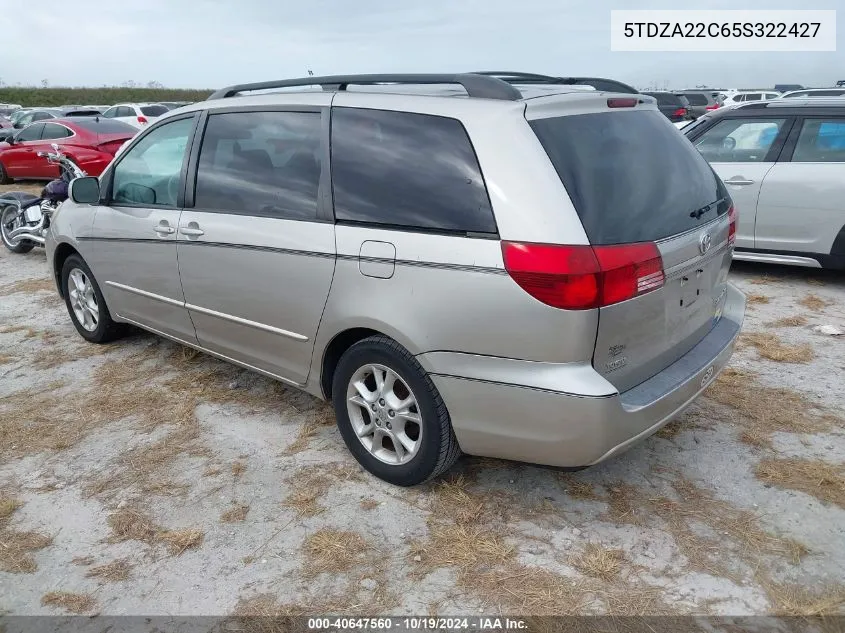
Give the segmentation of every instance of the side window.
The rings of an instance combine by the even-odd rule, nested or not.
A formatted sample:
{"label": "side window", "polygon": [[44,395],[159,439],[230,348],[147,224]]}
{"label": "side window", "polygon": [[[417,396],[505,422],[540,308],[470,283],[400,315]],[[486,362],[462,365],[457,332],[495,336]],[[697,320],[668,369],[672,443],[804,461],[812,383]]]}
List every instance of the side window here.
{"label": "side window", "polygon": [[40,139],[44,140],[48,140],[64,138],[71,136],[72,132],[67,128],[62,125],[51,123],[46,123]]}
{"label": "side window", "polygon": [[118,108],[116,117],[131,117],[135,116],[134,110],[131,108],[126,106],[122,106]]}
{"label": "side window", "polygon": [[424,229],[493,233],[497,230],[480,167],[463,125],[457,120],[429,115],[351,108],[332,108],[331,153],[335,214],[339,220]]}
{"label": "side window", "polygon": [[785,98],[795,98],[806,97],[810,94],[806,91],[801,91],[785,95]]}
{"label": "side window", "polygon": [[745,97],[745,101],[758,101],[762,100],[762,94],[760,93],[750,93],[752,94],[747,94]]}
{"label": "side window", "polygon": [[118,108],[114,107],[110,107],[112,108],[108,108],[103,114],[103,117],[108,118],[114,118],[117,116],[117,112]]}
{"label": "side window", "polygon": [[195,193],[195,208],[300,220],[314,220],[317,216],[318,193],[321,170],[321,117],[319,113],[297,112],[241,112],[209,115],[199,157]]}
{"label": "side window", "polygon": [[767,100],[775,99],[778,98],[779,95],[776,93],[766,93],[765,98]]}
{"label": "side window", "polygon": [[719,122],[695,141],[695,145],[708,162],[762,162],[785,123],[785,119],[727,119]]}
{"label": "side window", "polygon": [[137,204],[147,206],[176,206],[180,182],[180,178],[186,147],[194,125],[194,118],[189,118],[168,123],[150,132],[121,157],[114,169],[112,181],[112,202],[117,203]]}
{"label": "side window", "polygon": [[44,112],[38,112],[33,115],[32,121],[39,121],[54,118],[51,114]]}
{"label": "side window", "polygon": [[837,119],[805,119],[792,157],[792,162],[840,162],[845,163],[845,118]]}
{"label": "side window", "polygon": [[16,138],[16,142],[27,141],[35,141],[40,139],[45,124],[34,124],[25,128],[19,132]]}

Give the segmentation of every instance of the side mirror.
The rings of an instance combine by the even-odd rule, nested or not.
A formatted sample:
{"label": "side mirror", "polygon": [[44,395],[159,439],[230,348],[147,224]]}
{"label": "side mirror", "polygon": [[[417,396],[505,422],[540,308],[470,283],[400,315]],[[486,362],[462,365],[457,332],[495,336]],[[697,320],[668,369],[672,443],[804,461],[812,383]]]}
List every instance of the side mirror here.
{"label": "side mirror", "polygon": [[13,128],[16,129],[20,129],[24,127],[23,123],[17,122],[13,124]]}
{"label": "side mirror", "polygon": [[69,189],[69,197],[75,202],[81,204],[98,204],[100,197],[99,180],[95,177],[83,177],[74,179],[70,182]]}

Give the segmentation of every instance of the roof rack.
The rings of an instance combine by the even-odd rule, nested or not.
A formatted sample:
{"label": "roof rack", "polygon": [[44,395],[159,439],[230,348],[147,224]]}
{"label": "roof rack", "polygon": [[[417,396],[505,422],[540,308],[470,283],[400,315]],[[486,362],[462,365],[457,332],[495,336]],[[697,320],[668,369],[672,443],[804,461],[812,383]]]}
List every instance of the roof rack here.
{"label": "roof rack", "polygon": [[508,82],[491,75],[475,73],[462,73],[460,74],[367,74],[353,75],[311,76],[302,78],[233,85],[214,92],[207,100],[213,100],[232,97],[243,91],[255,91],[282,88],[319,85],[325,90],[345,91],[349,85],[402,84],[460,84],[470,97],[515,101],[522,99],[522,94]]}

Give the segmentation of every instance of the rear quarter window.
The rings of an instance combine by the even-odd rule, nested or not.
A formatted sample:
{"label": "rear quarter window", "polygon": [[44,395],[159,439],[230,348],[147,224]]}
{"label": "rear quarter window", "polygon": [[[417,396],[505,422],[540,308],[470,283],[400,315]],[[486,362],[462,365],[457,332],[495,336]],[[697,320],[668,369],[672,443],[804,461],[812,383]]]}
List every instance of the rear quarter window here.
{"label": "rear quarter window", "polygon": [[596,113],[531,120],[530,124],[550,158],[567,191],[591,244],[606,245],[658,240],[696,228],[726,212],[730,203],[726,190],[702,156],[662,114],[653,110],[626,112]]}
{"label": "rear quarter window", "polygon": [[333,108],[332,113],[331,140],[331,157],[335,215],[338,220],[421,230],[473,233],[496,233],[496,227],[486,188],[475,153],[463,125],[455,119],[412,113],[350,108]]}

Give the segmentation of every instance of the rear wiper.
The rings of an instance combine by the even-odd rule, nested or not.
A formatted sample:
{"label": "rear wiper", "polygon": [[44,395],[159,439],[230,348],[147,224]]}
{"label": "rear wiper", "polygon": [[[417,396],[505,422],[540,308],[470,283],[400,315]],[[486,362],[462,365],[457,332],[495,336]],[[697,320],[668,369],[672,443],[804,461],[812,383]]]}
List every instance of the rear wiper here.
{"label": "rear wiper", "polygon": [[716,201],[691,212],[688,216],[697,220],[707,213],[715,206],[721,203],[725,199],[723,198]]}

